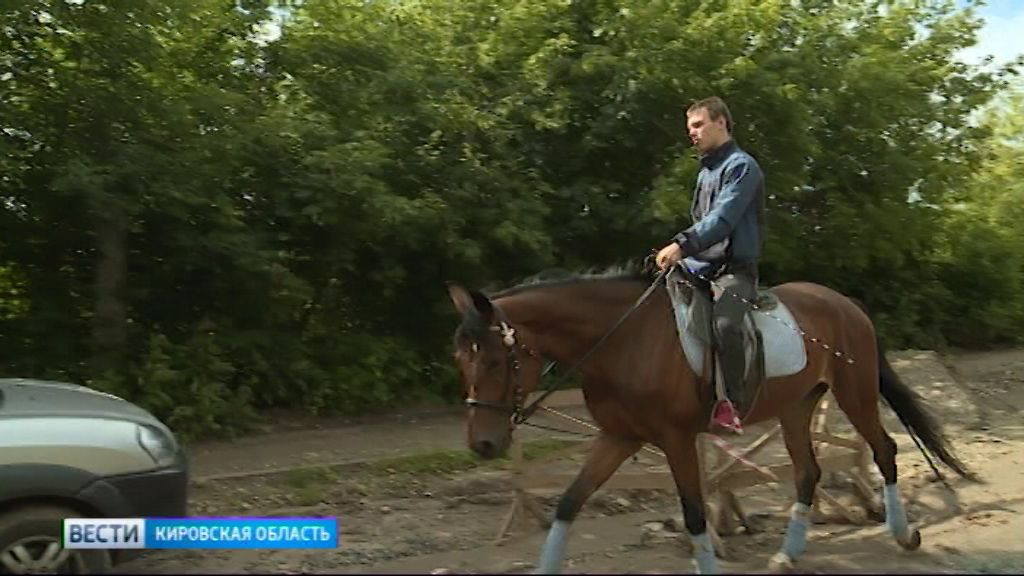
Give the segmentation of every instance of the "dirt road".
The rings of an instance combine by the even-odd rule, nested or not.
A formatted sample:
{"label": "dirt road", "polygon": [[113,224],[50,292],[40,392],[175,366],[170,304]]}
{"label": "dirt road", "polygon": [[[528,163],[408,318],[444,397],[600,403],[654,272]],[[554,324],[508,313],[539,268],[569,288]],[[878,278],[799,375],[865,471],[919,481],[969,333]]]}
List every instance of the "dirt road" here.
{"label": "dirt road", "polygon": [[[403,426],[369,423],[337,430],[295,431],[280,446],[259,438],[205,447],[197,453],[197,472],[207,478],[196,487],[194,499],[199,514],[268,514],[337,515],[341,522],[342,546],[333,551],[265,551],[155,552],[122,568],[125,573],[307,572],[421,573],[440,568],[461,572],[526,572],[534,567],[545,533],[538,526],[525,526],[514,537],[497,546],[490,543],[510,503],[507,472],[497,467],[459,471],[459,462],[439,466],[444,473],[429,473],[423,466],[392,470],[371,466],[215,480],[248,469],[290,465],[298,461],[367,460],[427,448],[463,448],[461,421],[451,416],[417,417]],[[888,408],[885,423],[898,441],[900,482],[910,519],[922,530],[923,547],[914,553],[901,552],[881,525],[856,526],[825,522],[812,527],[808,550],[797,568],[805,572],[1019,572],[1024,570],[1024,423],[1024,351],[961,355],[943,359],[930,352],[910,352],[891,355],[897,372],[927,399],[965,462],[983,477],[985,485],[954,481],[955,495],[930,478],[929,469]],[[590,500],[571,531],[566,572],[691,572],[687,539],[664,522],[678,516],[678,498],[669,492],[602,490]],[[763,485],[739,493],[744,505],[759,520],[757,533],[726,536],[731,556],[721,564],[726,571],[761,571],[781,542],[792,491],[787,478],[781,486]],[[556,498],[551,494],[540,501],[550,513]],[[265,458],[261,447],[277,447]]]}
{"label": "dirt road", "polygon": [[[396,458],[432,450],[460,450],[465,448],[464,410],[454,408],[449,410],[412,411],[367,419],[363,422],[331,426],[324,420],[305,428],[252,435],[234,440],[202,443],[190,449],[190,462],[194,478],[200,481],[237,478],[292,469],[305,466],[334,466],[365,463],[387,458]],[[564,426],[558,417],[539,411],[530,421],[549,426]],[[526,440],[546,437],[551,433],[543,429],[525,427],[520,430]],[[579,417],[587,417],[585,408],[566,408],[564,412]]]}

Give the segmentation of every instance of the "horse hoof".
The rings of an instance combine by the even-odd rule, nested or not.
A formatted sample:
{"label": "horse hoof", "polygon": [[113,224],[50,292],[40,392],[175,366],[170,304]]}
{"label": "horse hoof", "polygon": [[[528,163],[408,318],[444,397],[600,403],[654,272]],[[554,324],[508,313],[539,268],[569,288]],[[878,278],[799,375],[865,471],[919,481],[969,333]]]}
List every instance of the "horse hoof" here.
{"label": "horse hoof", "polygon": [[793,559],[783,552],[778,552],[770,559],[768,568],[771,573],[790,573],[794,568]]}
{"label": "horse hoof", "polygon": [[919,530],[914,529],[906,540],[899,540],[898,542],[901,547],[908,551],[912,551],[916,550],[920,547],[922,540]]}

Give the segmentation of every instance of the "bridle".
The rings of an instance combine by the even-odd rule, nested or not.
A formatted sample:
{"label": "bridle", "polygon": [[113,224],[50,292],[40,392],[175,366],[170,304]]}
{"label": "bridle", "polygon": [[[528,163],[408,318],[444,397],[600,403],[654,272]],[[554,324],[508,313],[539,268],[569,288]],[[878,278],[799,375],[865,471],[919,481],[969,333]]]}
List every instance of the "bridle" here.
{"label": "bridle", "polygon": [[[558,385],[548,389],[528,406],[523,406],[524,392],[520,379],[520,365],[518,352],[522,351],[532,357],[541,357],[534,350],[516,339],[516,331],[503,311],[497,303],[491,303],[498,316],[498,324],[489,326],[490,331],[500,333],[508,355],[507,370],[507,378],[511,378],[512,400],[510,404],[475,399],[475,386],[471,386],[464,402],[467,407],[474,408],[479,407],[510,413],[510,430],[526,422],[539,407],[541,402],[549,395],[558,389]],[[651,294],[657,286],[665,277],[671,268],[665,268],[638,299],[601,338],[566,373],[578,369],[606,340]],[[556,364],[552,360],[540,375],[539,380],[548,374]],[[509,387],[506,379],[506,395]]]}
{"label": "bridle", "polygon": [[[520,378],[520,372],[521,366],[519,358],[520,351],[532,357],[540,357],[534,350],[516,339],[516,331],[509,323],[504,313],[497,305],[493,304],[494,308],[502,318],[497,325],[493,325],[488,328],[493,332],[499,332],[507,352],[506,375],[506,382],[511,381],[512,397],[512,403],[494,402],[476,399],[475,386],[471,386],[464,402],[467,407],[474,408],[480,407],[510,413],[510,427],[514,428],[519,423],[519,418],[523,409],[524,391]],[[506,393],[510,387],[506,385]]]}

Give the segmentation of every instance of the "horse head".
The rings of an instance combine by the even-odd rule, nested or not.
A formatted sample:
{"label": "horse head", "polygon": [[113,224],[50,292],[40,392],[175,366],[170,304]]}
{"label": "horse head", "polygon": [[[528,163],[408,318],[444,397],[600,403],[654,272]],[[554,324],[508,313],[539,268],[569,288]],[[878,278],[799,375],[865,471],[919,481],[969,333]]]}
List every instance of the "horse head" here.
{"label": "horse head", "polygon": [[514,326],[500,306],[481,292],[464,288],[458,285],[449,285],[449,292],[452,302],[463,319],[455,334],[455,361],[466,396],[465,403],[468,409],[467,438],[469,448],[483,458],[490,459],[502,456],[508,449],[515,424],[515,418],[523,407],[525,395],[536,388],[540,375],[542,359],[527,343],[532,337],[521,327]]}

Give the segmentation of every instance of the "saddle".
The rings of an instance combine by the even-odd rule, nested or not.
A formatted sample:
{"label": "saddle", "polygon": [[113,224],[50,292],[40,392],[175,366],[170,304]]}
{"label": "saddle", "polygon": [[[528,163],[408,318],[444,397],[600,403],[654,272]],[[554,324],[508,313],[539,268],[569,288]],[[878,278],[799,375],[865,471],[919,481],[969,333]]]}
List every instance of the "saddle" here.
{"label": "saddle", "polygon": [[[744,353],[746,369],[742,393],[736,398],[730,398],[743,413],[747,412],[760,393],[763,382],[769,378],[793,375],[803,370],[807,363],[806,348],[797,323],[791,312],[770,288],[758,288],[752,307],[744,314],[743,331]],[[718,355],[714,353],[716,345],[713,323],[713,305],[711,297],[703,291],[694,289],[682,272],[675,267],[667,277],[667,286],[674,312],[677,330],[685,356],[694,373],[706,379],[713,377],[718,384],[724,386]],[[717,288],[711,287],[717,297]],[[704,371],[712,366],[717,369]]]}

